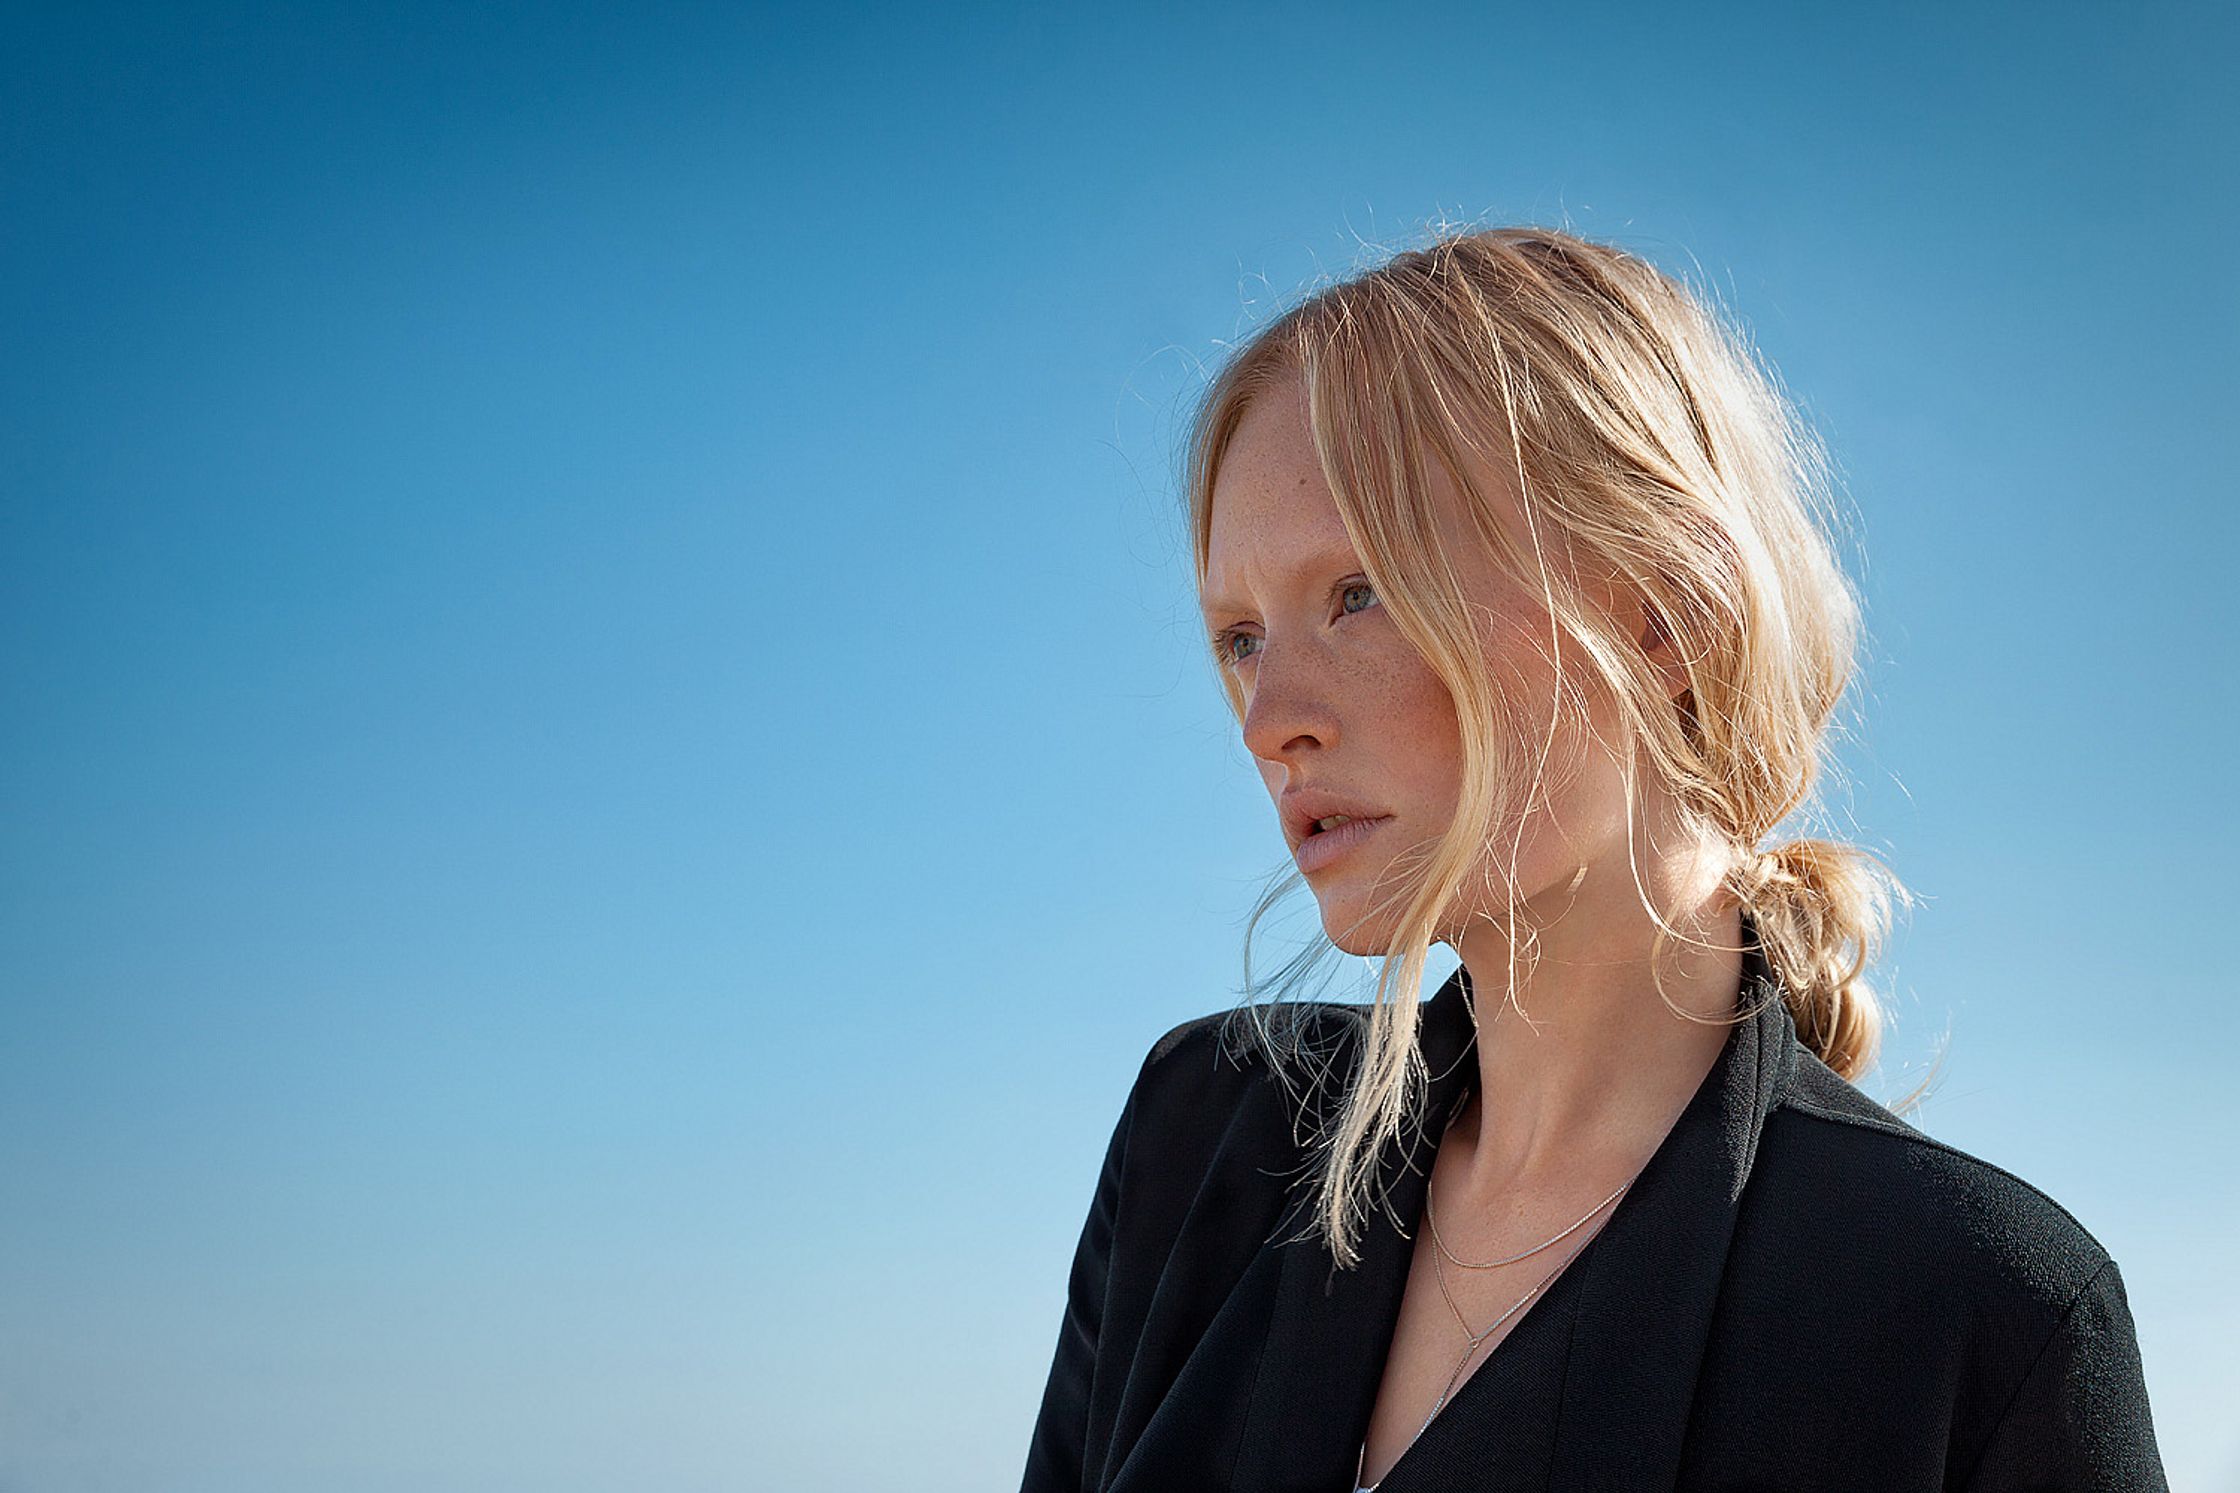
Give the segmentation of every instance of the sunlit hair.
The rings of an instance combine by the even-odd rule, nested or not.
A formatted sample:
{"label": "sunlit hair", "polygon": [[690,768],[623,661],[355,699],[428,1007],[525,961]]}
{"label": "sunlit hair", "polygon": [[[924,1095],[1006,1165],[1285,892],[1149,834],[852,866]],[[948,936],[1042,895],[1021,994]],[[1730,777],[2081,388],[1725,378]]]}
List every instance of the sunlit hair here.
{"label": "sunlit hair", "polygon": [[[1215,488],[1225,450],[1258,394],[1303,377],[1317,457],[1364,570],[1393,621],[1453,695],[1464,775],[1452,827],[1395,862],[1396,884],[1368,916],[1393,929],[1359,1041],[1331,1041],[1330,1003],[1255,999],[1247,935],[1247,991],[1227,1030],[1248,1029],[1295,1100],[1344,1092],[1311,1129],[1312,1227],[1342,1267],[1354,1265],[1383,1150],[1420,1116],[1428,1075],[1416,1039],[1427,958],[1491,859],[1508,886],[1496,835],[1519,816],[1560,723],[1519,718],[1460,581],[1438,538],[1426,463],[1437,460],[1462,496],[1461,529],[1481,541],[1498,574],[1543,604],[1561,711],[1583,728],[1580,662],[1620,705],[1622,764],[1644,754],[1698,831],[1734,852],[1724,883],[1749,911],[1806,1045],[1849,1080],[1873,1064],[1884,1017],[1863,975],[1887,938],[1892,898],[1913,898],[1870,851],[1824,837],[1759,843],[1812,797],[1833,714],[1853,672],[1861,609],[1824,527],[1833,517],[1824,449],[1714,306],[1635,255],[1548,228],[1508,227],[1448,234],[1316,292],[1241,343],[1199,402],[1185,455],[1185,483],[1200,594],[1207,581]],[[1687,689],[1676,697],[1637,641],[1580,583],[1598,572],[1645,599],[1684,664]],[[1482,478],[1489,471],[1512,477],[1530,532],[1512,536]],[[1291,961],[1272,989],[1288,992],[1335,947],[1324,938]],[[1259,902],[1252,924],[1302,879],[1292,867]],[[1213,660],[1240,722],[1247,702],[1232,669]],[[1537,954],[1529,929],[1516,928],[1510,969]],[[1652,965],[1676,933],[1660,916]],[[1341,1049],[1360,1054],[1349,1074],[1334,1071]]]}

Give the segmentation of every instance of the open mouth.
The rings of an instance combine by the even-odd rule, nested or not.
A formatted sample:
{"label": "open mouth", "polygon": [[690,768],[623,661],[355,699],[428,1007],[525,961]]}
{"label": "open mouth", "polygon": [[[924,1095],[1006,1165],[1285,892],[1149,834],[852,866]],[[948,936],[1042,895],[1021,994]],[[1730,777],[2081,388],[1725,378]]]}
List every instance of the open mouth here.
{"label": "open mouth", "polygon": [[1311,840],[1341,833],[1348,830],[1359,830],[1381,822],[1390,817],[1385,815],[1365,815],[1341,819],[1326,826],[1319,821],[1308,824],[1304,840]]}

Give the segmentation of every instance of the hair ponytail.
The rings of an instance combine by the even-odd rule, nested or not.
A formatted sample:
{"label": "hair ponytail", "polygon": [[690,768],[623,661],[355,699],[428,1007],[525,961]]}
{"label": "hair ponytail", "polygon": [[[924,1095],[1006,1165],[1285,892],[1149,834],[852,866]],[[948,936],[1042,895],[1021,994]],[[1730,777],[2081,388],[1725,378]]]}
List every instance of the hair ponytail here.
{"label": "hair ponytail", "polygon": [[1802,1042],[1843,1079],[1854,1081],[1874,1065],[1885,1021],[1881,1001],[1862,976],[1879,959],[1889,933],[1893,895],[1908,895],[1876,857],[1858,846],[1822,838],[1800,838],[1742,857],[1726,884],[1749,912],[1767,960],[1781,981]]}

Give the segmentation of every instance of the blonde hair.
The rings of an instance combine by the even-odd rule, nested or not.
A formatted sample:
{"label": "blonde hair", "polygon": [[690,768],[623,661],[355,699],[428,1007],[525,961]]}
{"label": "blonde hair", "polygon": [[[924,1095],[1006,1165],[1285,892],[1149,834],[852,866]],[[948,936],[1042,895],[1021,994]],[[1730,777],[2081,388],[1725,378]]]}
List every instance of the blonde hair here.
{"label": "blonde hair", "polygon": [[[1463,495],[1463,520],[1505,578],[1539,593],[1557,642],[1558,710],[1584,705],[1559,658],[1582,654],[1692,826],[1734,850],[1724,884],[1747,909],[1807,1046],[1847,1081],[1872,1065],[1884,1025],[1880,1001],[1861,977],[1887,938],[1891,897],[1912,898],[1872,853],[1833,839],[1800,838],[1763,850],[1758,842],[1811,797],[1829,722],[1853,672],[1861,607],[1821,524],[1830,509],[1826,454],[1736,332],[1680,284],[1633,254],[1543,227],[1506,227],[1448,234],[1316,292],[1243,342],[1209,385],[1190,429],[1184,479],[1200,594],[1208,576],[1214,490],[1224,454],[1250,404],[1271,386],[1303,379],[1319,464],[1381,604],[1454,697],[1465,770],[1452,827],[1394,863],[1404,884],[1369,915],[1398,914],[1360,1043],[1330,1043],[1306,1002],[1255,1003],[1248,946],[1244,1015],[1295,1099],[1294,1070],[1319,1092],[1341,1048],[1360,1052],[1340,1107],[1314,1138],[1314,1227],[1341,1266],[1352,1266],[1381,1151],[1422,1104],[1427,1077],[1415,1036],[1427,954],[1509,807],[1531,801],[1501,743],[1534,739],[1498,679],[1462,585],[1438,540],[1425,463],[1436,458]],[[1676,700],[1636,640],[1580,584],[1582,570],[1613,578],[1645,598],[1684,666],[1687,688]],[[1483,461],[1510,473],[1523,500],[1530,550],[1512,539],[1476,472]],[[1285,989],[1334,947],[1323,939],[1286,967]],[[1237,679],[1215,659],[1219,681],[1240,721],[1246,706]],[[1301,879],[1292,871],[1260,900],[1252,924]]]}

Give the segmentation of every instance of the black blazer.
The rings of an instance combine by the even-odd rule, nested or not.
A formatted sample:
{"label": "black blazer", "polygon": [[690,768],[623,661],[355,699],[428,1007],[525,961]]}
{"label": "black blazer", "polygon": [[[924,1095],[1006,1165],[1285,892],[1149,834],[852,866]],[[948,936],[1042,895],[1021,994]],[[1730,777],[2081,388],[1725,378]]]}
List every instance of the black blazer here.
{"label": "black blazer", "polygon": [[[1386,1476],[1378,1493],[1535,1487],[1574,1493],[1655,1489],[1989,1493],[2027,1489],[2166,1490],[2124,1284],[2116,1263],[2081,1223],[2033,1185],[1916,1130],[1842,1079],[1807,1049],[1745,921],[1744,1020],[1650,1161],[1603,1226]],[[1358,1268],[1342,1272],[1304,1231],[1305,1187],[1285,1189],[1304,1161],[1284,1095],[1258,1056],[1222,1052],[1219,1012],[1178,1025],[1150,1048],[1114,1131],[1075,1258],[1053,1364],[1029,1448],[1022,1493],[1350,1493],[1413,1250],[1387,1217],[1373,1209]],[[1475,1028],[1462,999],[1468,973],[1460,968],[1421,1009],[1419,1037],[1432,1080],[1403,1164],[1397,1143],[1383,1159],[1393,1210],[1415,1228],[1439,1134],[1421,1115],[1445,1116],[1476,1081]]]}

